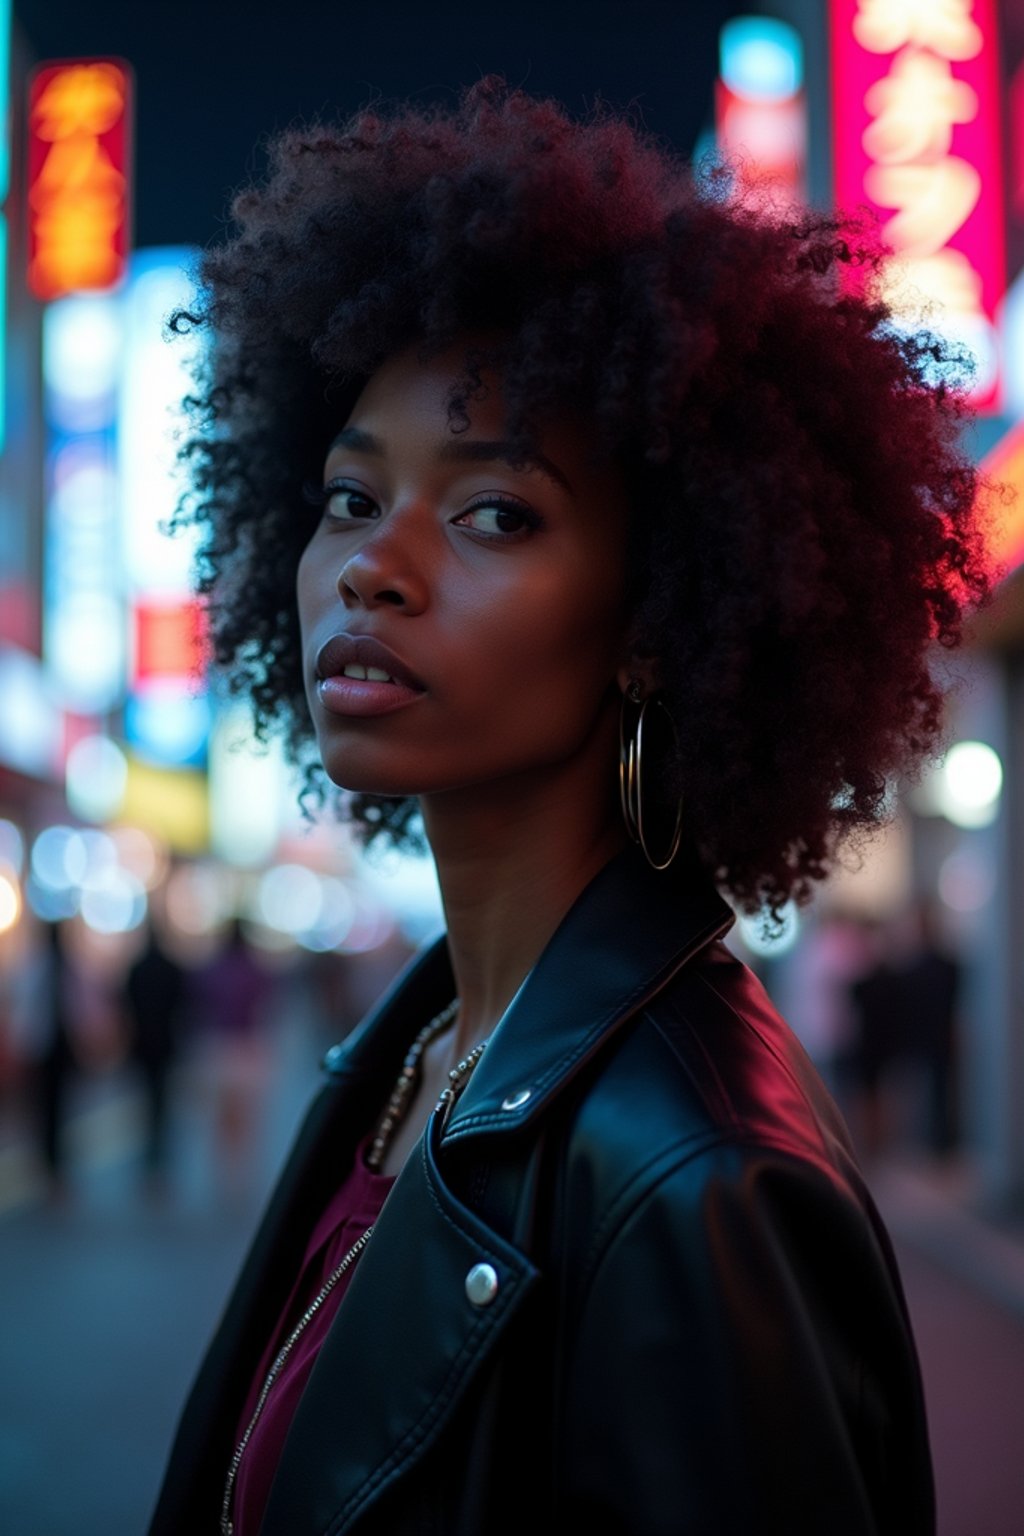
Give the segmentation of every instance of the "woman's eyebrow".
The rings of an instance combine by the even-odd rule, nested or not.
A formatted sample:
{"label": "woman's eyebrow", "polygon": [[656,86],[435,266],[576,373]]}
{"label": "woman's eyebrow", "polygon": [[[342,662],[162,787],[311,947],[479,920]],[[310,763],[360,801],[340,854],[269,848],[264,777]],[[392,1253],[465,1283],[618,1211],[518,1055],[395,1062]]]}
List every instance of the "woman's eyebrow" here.
{"label": "woman's eyebrow", "polygon": [[[437,458],[442,461],[485,462],[503,462],[513,467],[519,464],[525,464],[538,469],[571,495],[576,495],[568,479],[555,463],[538,451],[515,458],[512,444],[504,440],[443,441],[437,452]],[[344,447],[378,457],[385,457],[385,447],[377,437],[361,428],[350,426],[338,433],[331,443],[331,448]]]}

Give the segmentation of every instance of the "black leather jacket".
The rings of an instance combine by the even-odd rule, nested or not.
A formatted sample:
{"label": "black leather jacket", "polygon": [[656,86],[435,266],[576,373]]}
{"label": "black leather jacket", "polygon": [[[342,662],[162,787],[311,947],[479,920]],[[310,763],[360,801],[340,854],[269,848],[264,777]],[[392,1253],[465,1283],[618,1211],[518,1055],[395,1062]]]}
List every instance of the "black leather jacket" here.
{"label": "black leather jacket", "polygon": [[[658,876],[633,849],[614,858],[577,900],[508,1010],[446,1126],[437,1112],[394,1187],[319,1358],[287,1440],[262,1527],[263,1536],[482,1536],[531,1528],[654,1536],[930,1536],[934,1529],[931,1471],[918,1362],[890,1243],[857,1169],[843,1122],[804,1053],[752,974],[719,942],[733,915],[696,866]],[[384,1102],[411,1036],[454,992],[444,940],[420,955],[357,1033],[327,1054],[327,1083],[310,1110],[184,1412],[150,1536],[215,1536],[237,1417],[259,1354],[282,1309],[310,1228]],[[493,1284],[470,1297],[466,1276],[483,1263]]]}

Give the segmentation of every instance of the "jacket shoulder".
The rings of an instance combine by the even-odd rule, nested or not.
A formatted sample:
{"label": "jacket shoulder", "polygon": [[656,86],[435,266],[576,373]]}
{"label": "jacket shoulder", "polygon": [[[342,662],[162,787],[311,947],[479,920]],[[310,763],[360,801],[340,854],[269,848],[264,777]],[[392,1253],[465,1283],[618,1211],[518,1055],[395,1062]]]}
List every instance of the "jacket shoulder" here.
{"label": "jacket shoulder", "polygon": [[592,1218],[599,1224],[613,1208],[620,1211],[687,1163],[690,1179],[740,1178],[749,1159],[768,1153],[819,1178],[863,1208],[866,1195],[846,1126],[838,1109],[795,1035],[777,1012],[758,978],[718,940],[682,969],[623,1029],[604,1059],[593,1063],[592,1075],[578,1103],[566,1149],[570,1188],[585,1189]]}
{"label": "jacket shoulder", "polygon": [[718,940],[679,973],[646,1010],[644,1024],[664,1049],[674,1068],[673,1076],[690,1113],[722,1133],[764,1143],[795,1154],[847,1168],[853,1156],[848,1130],[836,1105],[796,1035],[775,1008],[759,978]]}

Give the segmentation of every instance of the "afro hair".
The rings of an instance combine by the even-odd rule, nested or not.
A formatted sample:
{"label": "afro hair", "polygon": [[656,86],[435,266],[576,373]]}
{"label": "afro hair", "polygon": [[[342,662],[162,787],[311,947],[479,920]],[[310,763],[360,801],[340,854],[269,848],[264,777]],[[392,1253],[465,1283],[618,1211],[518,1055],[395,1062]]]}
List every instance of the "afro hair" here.
{"label": "afro hair", "polygon": [[[199,586],[209,597],[214,656],[234,690],[251,698],[260,735],[277,725],[313,784],[312,729],[304,694],[295,593],[295,567],[316,523],[302,488],[320,477],[326,446],[377,366],[413,342],[438,353],[471,330],[501,333],[500,354],[470,356],[449,419],[460,430],[483,362],[500,361],[511,441],[529,453],[542,416],[571,399],[627,469],[636,531],[628,588],[637,652],[658,658],[665,697],[678,728],[678,756],[665,767],[666,787],[682,797],[692,838],[723,890],[746,911],[806,900],[846,839],[887,819],[891,780],[914,772],[939,741],[944,701],[931,658],[960,640],[965,611],[986,598],[991,581],[977,512],[977,472],[960,444],[965,395],[945,346],[927,331],[901,331],[872,281],[883,261],[877,242],[840,215],[752,208],[626,119],[599,103],[581,121],[491,75],[464,90],[456,106],[367,107],[342,124],[287,131],[271,143],[268,176],[233,200],[237,231],[202,257],[198,301],[175,325],[208,327],[214,339],[193,400],[189,491],[180,514],[204,526]],[[348,804],[365,837],[414,843],[416,802],[357,794]]]}

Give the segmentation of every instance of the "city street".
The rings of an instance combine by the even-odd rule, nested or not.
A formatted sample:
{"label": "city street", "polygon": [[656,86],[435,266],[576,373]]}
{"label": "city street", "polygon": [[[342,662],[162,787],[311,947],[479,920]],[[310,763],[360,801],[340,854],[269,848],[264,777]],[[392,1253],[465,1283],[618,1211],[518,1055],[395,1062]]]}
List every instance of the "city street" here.
{"label": "city street", "polygon": [[[367,1525],[490,1536],[573,1496],[583,1536],[620,1517],[630,1536],[903,1536],[1024,1535],[1024,0],[785,0],[785,4],[385,5],[0,1],[0,1536],[207,1536],[220,1528],[219,1446],[246,1429],[222,1523],[294,1532]],[[257,1350],[278,1309],[287,1345],[254,1412],[203,1386],[165,1498],[160,1485],[190,1384],[216,1330]],[[314,1117],[245,1286],[232,1288],[335,1043],[358,1025],[423,943],[445,929],[447,941],[395,986],[327,1115]],[[442,1094],[457,1201],[405,1177],[346,1297],[364,1238]],[[891,1236],[921,1362],[927,1427],[892,1265],[860,1174]],[[851,1152],[793,1045],[798,1041],[850,1129]],[[908,1529],[927,1496],[930,1435],[938,1530]],[[365,1168],[338,1145],[376,1115]],[[532,1260],[506,1253],[513,1211]]]}
{"label": "city street", "polygon": [[[16,1174],[17,1147],[0,1154],[0,1196],[8,1206],[0,1224],[0,1528],[9,1536],[131,1536],[144,1530],[180,1403],[250,1234],[260,1202],[312,1085],[317,1049],[308,1031],[276,1035],[274,1091],[266,1103],[247,1188],[226,1189],[213,1157],[208,1116],[196,1084],[178,1100],[173,1176],[163,1200],[144,1197],[137,1157],[138,1116],[129,1092],[83,1110],[74,1132],[77,1166],[68,1200],[56,1208]],[[1024,1502],[1024,1461],[1020,1454],[1020,1427],[1024,1419],[1024,1246],[961,1213],[953,1200],[907,1167],[879,1168],[872,1181],[894,1233],[923,1362],[932,1431],[942,1536],[1015,1536]]]}

